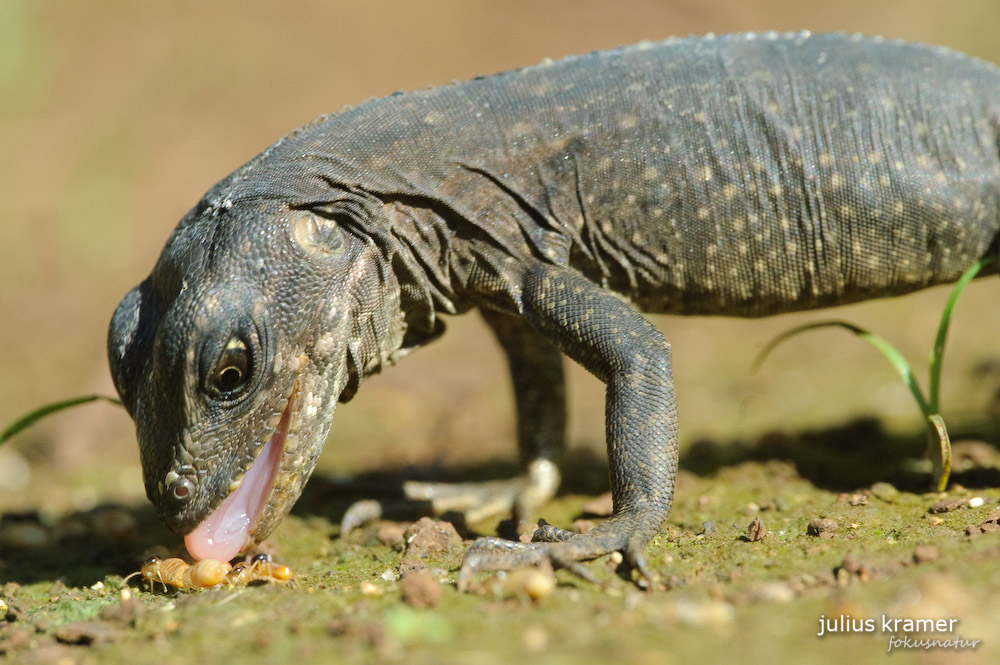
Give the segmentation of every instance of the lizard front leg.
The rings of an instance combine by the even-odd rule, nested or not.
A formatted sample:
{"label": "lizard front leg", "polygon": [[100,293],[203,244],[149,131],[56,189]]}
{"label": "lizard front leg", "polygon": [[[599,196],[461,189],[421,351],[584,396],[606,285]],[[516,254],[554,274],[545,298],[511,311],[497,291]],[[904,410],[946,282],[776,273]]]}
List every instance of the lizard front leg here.
{"label": "lizard front leg", "polygon": [[465,588],[476,571],[508,569],[550,560],[553,564],[587,575],[576,563],[620,550],[648,583],[651,579],[644,555],[645,547],[667,518],[671,505],[678,458],[676,403],[672,386],[670,346],[665,337],[630,305],[570,269],[539,264],[526,275],[522,289],[523,317],[569,356],[606,383],[606,434],[614,509],[611,518],[584,535],[543,528],[536,532],[534,543],[521,544],[494,538],[479,539],[470,549],[464,560],[458,586]]}

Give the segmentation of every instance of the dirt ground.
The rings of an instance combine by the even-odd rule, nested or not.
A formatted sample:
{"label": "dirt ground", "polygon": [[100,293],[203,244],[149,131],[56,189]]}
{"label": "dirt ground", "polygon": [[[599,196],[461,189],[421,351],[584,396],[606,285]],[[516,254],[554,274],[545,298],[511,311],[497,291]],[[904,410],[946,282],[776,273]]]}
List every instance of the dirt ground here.
{"label": "dirt ground", "polygon": [[[60,415],[0,448],[0,509],[6,521],[42,524],[42,543],[0,543],[0,661],[29,663],[352,662],[504,662],[528,657],[551,663],[810,662],[994,662],[1000,652],[1000,539],[993,527],[1000,486],[995,444],[1000,436],[1000,315],[994,278],[975,283],[959,305],[948,350],[942,403],[961,459],[947,495],[927,494],[919,414],[888,365],[866,346],[836,330],[809,334],[780,348],[757,374],[750,371],[752,357],[779,331],[832,314],[821,312],[757,321],[655,317],[673,344],[682,430],[682,475],[670,524],[649,550],[661,589],[640,593],[612,560],[592,564],[609,586],[600,590],[559,571],[555,590],[534,602],[514,583],[484,583],[479,593],[459,595],[453,588],[460,547],[420,554],[401,550],[377,525],[341,540],[336,524],[351,498],[343,479],[365,474],[498,477],[514,470],[512,406],[499,352],[475,316],[454,318],[444,339],[365,384],[355,400],[340,409],[319,469],[302,501],[269,543],[297,572],[296,584],[177,594],[131,589],[132,599],[122,601],[123,576],[137,569],[147,548],[180,544],[156,519],[145,500],[132,424],[122,410],[100,403]],[[937,43],[1000,63],[1000,6],[993,0],[893,0],[841,3],[680,1],[421,2],[101,1],[0,0],[0,193],[5,204],[0,243],[0,426],[46,401],[95,392],[112,394],[104,350],[107,323],[120,297],[148,273],[174,224],[210,185],[292,128],[346,103],[620,44],[691,33],[778,30],[849,31]],[[543,512],[551,522],[567,527],[583,516],[586,502],[606,490],[601,384],[574,366],[570,373],[572,467],[563,494]],[[881,332],[916,362],[926,358],[947,289],[840,309],[834,315]],[[976,649],[893,648],[882,619],[959,619],[953,631],[932,636],[980,641]],[[119,531],[96,527],[53,535],[66,518],[111,503],[137,524]],[[872,619],[874,629],[818,636],[821,619]],[[415,591],[393,576],[418,554],[432,572]],[[983,500],[938,515],[928,509],[950,498]],[[496,530],[493,522],[459,527],[464,538]],[[746,534],[757,516],[768,534],[757,542]],[[836,521],[818,536],[807,533],[815,519]]]}

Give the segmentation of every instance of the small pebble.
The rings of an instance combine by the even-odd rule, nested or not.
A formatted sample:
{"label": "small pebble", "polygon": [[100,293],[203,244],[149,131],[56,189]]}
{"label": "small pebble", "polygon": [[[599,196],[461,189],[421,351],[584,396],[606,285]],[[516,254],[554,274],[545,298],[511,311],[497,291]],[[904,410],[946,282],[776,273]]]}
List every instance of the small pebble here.
{"label": "small pebble", "polygon": [[969,503],[967,498],[962,497],[954,497],[941,500],[933,505],[927,511],[932,514],[940,514],[949,512],[956,510],[965,506]]}
{"label": "small pebble", "polygon": [[976,508],[980,507],[984,505],[984,499],[981,497],[974,497],[969,499],[968,504],[970,508]]}
{"label": "small pebble", "polygon": [[761,587],[754,595],[756,599],[765,602],[773,602],[786,603],[792,601],[795,596],[795,592],[788,584],[781,582],[770,582]]}
{"label": "small pebble", "polygon": [[839,526],[836,521],[828,518],[816,518],[810,522],[807,528],[807,534],[820,537],[833,537]]}
{"label": "small pebble", "polygon": [[869,566],[865,564],[853,553],[847,553],[840,564],[835,571],[836,580],[839,586],[845,586],[851,582],[854,577],[863,582],[871,578],[871,570]]}
{"label": "small pebble", "polygon": [[437,607],[442,593],[440,585],[431,574],[424,570],[419,570],[406,575],[399,583],[403,601],[407,604],[414,607]]}
{"label": "small pebble", "polygon": [[882,500],[890,503],[894,502],[901,492],[888,482],[877,482],[871,486],[871,494],[876,497]]}
{"label": "small pebble", "polygon": [[360,592],[364,595],[371,596],[378,596],[382,594],[382,588],[370,581],[367,580],[360,583],[359,588]]}
{"label": "small pebble", "polygon": [[507,573],[503,581],[503,592],[505,596],[521,596],[536,601],[552,593],[555,588],[555,578],[551,566],[539,566],[535,567],[517,569]]}
{"label": "small pebble", "polygon": [[680,600],[676,606],[677,618],[683,623],[695,626],[717,626],[732,622],[734,615],[734,607],[727,602],[719,600],[704,602],[699,602]]}
{"label": "small pebble", "polygon": [[405,546],[404,533],[410,525],[399,523],[388,523],[380,526],[376,532],[376,538],[381,544],[392,547],[397,550],[402,550]]}
{"label": "small pebble", "polygon": [[65,644],[88,645],[114,641],[119,635],[108,624],[98,621],[86,621],[66,624],[57,629],[54,634],[56,640]]}
{"label": "small pebble", "polygon": [[747,537],[750,542],[760,542],[767,534],[767,530],[762,521],[759,517],[755,517],[753,521],[749,524],[747,532]]}
{"label": "small pebble", "polygon": [[913,559],[914,563],[919,564],[931,562],[937,559],[938,555],[938,548],[934,545],[919,545],[914,548]]}

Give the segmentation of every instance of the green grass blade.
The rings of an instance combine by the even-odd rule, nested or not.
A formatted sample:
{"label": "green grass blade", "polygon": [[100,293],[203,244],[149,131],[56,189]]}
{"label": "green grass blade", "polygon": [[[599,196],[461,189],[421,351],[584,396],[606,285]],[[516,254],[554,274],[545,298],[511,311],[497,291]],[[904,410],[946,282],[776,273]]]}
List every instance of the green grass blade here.
{"label": "green grass blade", "polygon": [[0,445],[18,433],[34,424],[39,420],[47,416],[62,410],[98,400],[102,400],[122,406],[121,401],[115,398],[103,395],[88,395],[48,404],[25,415],[7,427],[0,435]]}
{"label": "green grass blade", "polygon": [[810,330],[833,327],[843,328],[853,333],[881,352],[901,377],[913,396],[924,417],[929,418],[932,413],[929,409],[929,405],[922,392],[914,376],[910,365],[898,350],[883,338],[860,327],[845,321],[837,320],[828,320],[802,325],[780,334],[768,343],[755,359],[753,366],[755,371],[776,347],[791,337]]}
{"label": "green grass blade", "polygon": [[[928,419],[928,432],[929,438],[928,453],[932,458],[935,474],[937,478],[937,490],[941,492],[945,491],[950,476],[952,453],[950,439],[943,420],[939,414],[932,414]],[[934,446],[935,441],[938,445],[939,453],[939,459],[933,458]]]}
{"label": "green grass blade", "polygon": [[930,413],[935,414],[939,413],[939,399],[940,377],[943,360],[944,349],[953,309],[961,293],[983,268],[994,262],[995,258],[991,256],[980,260],[968,269],[957,281],[950,295],[943,312],[932,351],[930,355],[929,370],[929,403]]}

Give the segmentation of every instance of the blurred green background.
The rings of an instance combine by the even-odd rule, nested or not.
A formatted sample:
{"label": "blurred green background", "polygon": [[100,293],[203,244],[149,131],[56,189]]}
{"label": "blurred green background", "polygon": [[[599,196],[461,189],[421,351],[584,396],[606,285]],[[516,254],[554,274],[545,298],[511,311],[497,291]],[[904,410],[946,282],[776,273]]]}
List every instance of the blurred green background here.
{"label": "blurred green background", "polygon": [[[0,344],[0,424],[46,402],[89,392],[112,393],[104,352],[106,325],[120,297],[148,273],[173,225],[209,186],[283,134],[324,112],[374,96],[495,72],[573,53],[689,33],[777,30],[851,31],[940,44],[1000,62],[1000,4],[995,0],[846,0],[836,3],[700,0],[496,2],[461,0],[425,2],[256,1],[0,0]],[[723,443],[764,433],[834,425],[864,414],[876,414],[892,427],[919,432],[916,410],[886,363],[861,343],[833,330],[806,336],[779,350],[759,375],[750,374],[750,359],[774,333],[826,314],[813,313],[764,321],[656,318],[674,345],[684,442],[706,437]],[[515,455],[508,386],[497,350],[474,315],[453,320],[445,339],[366,384],[355,401],[339,410],[321,468],[340,472],[432,462],[455,465]],[[133,431],[124,411],[97,404],[60,415],[0,450],[0,509],[69,510],[108,500],[138,502],[143,494]],[[960,305],[945,371],[944,412],[973,425],[991,417],[1000,326],[996,282],[979,282]],[[917,361],[926,355],[946,292],[938,290],[885,303],[868,304],[836,313],[885,334]],[[599,450],[603,447],[602,386],[573,368],[571,446]]]}

